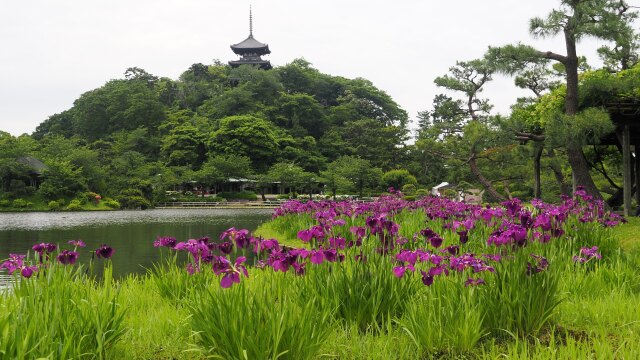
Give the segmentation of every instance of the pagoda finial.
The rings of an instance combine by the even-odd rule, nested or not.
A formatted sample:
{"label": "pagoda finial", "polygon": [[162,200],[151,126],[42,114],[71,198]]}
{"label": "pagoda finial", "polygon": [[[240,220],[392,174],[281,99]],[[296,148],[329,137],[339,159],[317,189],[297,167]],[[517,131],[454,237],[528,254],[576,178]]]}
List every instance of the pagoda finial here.
{"label": "pagoda finial", "polygon": [[250,3],[250,18],[249,16],[250,24],[250,36],[253,36],[253,29],[252,12],[252,6]]}

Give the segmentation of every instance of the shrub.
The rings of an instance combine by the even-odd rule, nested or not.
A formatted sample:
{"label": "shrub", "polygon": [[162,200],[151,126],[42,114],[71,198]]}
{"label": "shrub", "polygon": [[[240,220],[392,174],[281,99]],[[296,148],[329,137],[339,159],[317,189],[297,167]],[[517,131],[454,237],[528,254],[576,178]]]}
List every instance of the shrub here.
{"label": "shrub", "polygon": [[88,192],[84,193],[84,198],[85,196],[86,201],[92,202],[96,202],[97,199],[100,199],[100,194],[96,193],[92,191],[86,191]]}
{"label": "shrub", "polygon": [[0,200],[0,207],[1,207],[5,208],[10,207],[11,203],[11,201],[6,199],[2,199],[4,200]]}
{"label": "shrub", "polygon": [[122,193],[117,199],[120,204],[121,208],[128,209],[146,209],[151,207],[151,203],[144,197],[142,191],[138,189],[130,188],[129,189],[125,189]]}
{"label": "shrub", "polygon": [[127,209],[142,209],[142,210],[150,208],[151,206],[150,202],[142,196],[128,196],[126,197],[119,197],[118,200],[122,208]]}
{"label": "shrub", "polygon": [[382,177],[383,184],[387,187],[392,187],[397,190],[402,189],[404,185],[409,184],[417,184],[417,181],[415,177],[409,173],[409,171],[402,169],[397,169],[386,172]]}
{"label": "shrub", "polygon": [[55,211],[60,210],[61,206],[59,202],[57,201],[50,201],[47,205],[48,209],[52,211]]}
{"label": "shrub", "polygon": [[275,197],[280,200],[285,200],[293,198],[293,195],[288,193],[286,194],[279,194]]}
{"label": "shrub", "polygon": [[29,207],[33,204],[23,199],[14,199],[12,203],[12,207],[17,208],[24,208]]}
{"label": "shrub", "polygon": [[249,201],[257,200],[257,196],[254,192],[250,191],[243,191],[241,192],[226,192],[218,193],[217,196],[228,200],[251,200]]}
{"label": "shrub", "polygon": [[410,184],[405,184],[402,188],[402,193],[409,196],[413,196],[417,194],[416,193],[417,189],[415,184],[408,183]]}
{"label": "shrub", "polygon": [[70,201],[69,205],[66,208],[66,210],[71,211],[77,211],[82,210],[82,204],[80,200],[76,199],[75,199],[71,201]]}
{"label": "shrub", "polygon": [[415,193],[415,196],[419,199],[429,196],[430,194],[429,190],[425,189],[417,189]]}
{"label": "shrub", "polygon": [[112,209],[120,209],[121,206],[119,202],[113,199],[107,198],[105,198],[102,202],[104,205]]}

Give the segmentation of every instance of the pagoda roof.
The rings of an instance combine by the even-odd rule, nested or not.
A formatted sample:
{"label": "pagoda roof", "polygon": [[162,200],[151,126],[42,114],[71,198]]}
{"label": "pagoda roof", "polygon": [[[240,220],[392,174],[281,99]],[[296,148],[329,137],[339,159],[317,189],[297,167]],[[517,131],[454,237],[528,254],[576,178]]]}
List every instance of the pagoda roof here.
{"label": "pagoda roof", "polygon": [[266,49],[267,53],[267,54],[270,53],[269,49],[269,45],[265,44],[264,44],[254,38],[253,35],[248,35],[250,36],[243,41],[236,44],[231,45],[231,49],[236,50],[249,50]]}

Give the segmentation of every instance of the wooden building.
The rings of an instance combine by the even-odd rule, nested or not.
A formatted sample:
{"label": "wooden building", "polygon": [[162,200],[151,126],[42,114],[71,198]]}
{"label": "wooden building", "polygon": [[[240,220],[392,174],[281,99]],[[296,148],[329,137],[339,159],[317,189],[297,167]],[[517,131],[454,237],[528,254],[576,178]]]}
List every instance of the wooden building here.
{"label": "wooden building", "polygon": [[251,7],[249,19],[250,25],[250,32],[248,38],[241,42],[230,46],[232,50],[235,54],[240,56],[240,60],[229,61],[229,65],[235,68],[242,65],[248,65],[257,66],[262,69],[271,69],[272,67],[269,61],[261,59],[263,55],[267,55],[271,53],[267,44],[262,43],[255,39],[253,35],[253,21]]}
{"label": "wooden building", "polygon": [[615,132],[602,140],[600,144],[617,146],[622,154],[623,166],[623,211],[625,216],[630,216],[635,215],[637,211],[632,210],[632,200],[635,193],[635,203],[640,207],[640,165],[639,155],[640,147],[640,100],[632,98],[619,98],[614,101],[608,102],[605,106],[611,117],[612,121],[616,127]]}

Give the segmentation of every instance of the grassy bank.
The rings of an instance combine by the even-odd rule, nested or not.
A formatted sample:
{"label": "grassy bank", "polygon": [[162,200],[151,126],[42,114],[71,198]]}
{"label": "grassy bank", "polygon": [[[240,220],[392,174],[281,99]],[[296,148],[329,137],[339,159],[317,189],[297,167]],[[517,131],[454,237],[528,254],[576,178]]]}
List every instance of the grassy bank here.
{"label": "grassy bank", "polygon": [[121,207],[116,201],[107,198],[97,202],[93,201],[88,201],[84,199],[60,199],[56,201],[46,201],[39,197],[34,195],[29,197],[10,200],[6,199],[0,200],[0,212],[31,212],[54,211],[100,211],[116,210]]}
{"label": "grassy bank", "polygon": [[[544,213],[555,214],[555,207],[517,218],[502,210],[489,214],[455,204],[415,205],[397,200],[367,205],[368,209],[357,217],[344,208],[295,209],[265,224],[252,235],[278,239],[279,245],[306,246],[307,255],[276,250],[275,244],[233,229],[222,242],[210,246],[196,240],[179,244],[168,238],[157,242],[164,259],[144,276],[132,276],[116,282],[109,277],[110,260],[96,259],[89,268],[78,269],[58,263],[53,252],[47,266],[40,266],[30,279],[21,279],[16,291],[0,297],[0,359],[19,358],[203,359],[207,358],[288,359],[491,359],[506,358],[527,359],[640,358],[640,241],[640,221],[631,218],[628,224],[608,228],[599,220],[585,221],[581,208],[566,208],[566,215],[551,221],[553,230],[545,230]],[[519,222],[530,223],[525,242],[489,246],[486,240],[519,241]],[[252,253],[258,267],[249,267],[245,278],[242,257]],[[105,278],[96,280],[90,275],[99,267],[107,267]],[[474,213],[475,223],[463,223],[461,215]],[[460,219],[467,230],[454,229],[452,219]],[[507,219],[518,220],[498,233]],[[451,216],[436,215],[444,207]],[[385,244],[391,237],[395,245],[386,249]],[[542,237],[546,232],[555,234],[550,240]],[[324,235],[315,232],[321,223]],[[205,262],[204,254],[216,254]]]}
{"label": "grassy bank", "polygon": [[640,217],[631,217],[627,219],[628,222],[617,227],[613,228],[613,234],[616,238],[622,248],[626,250],[631,250],[640,247]]}

